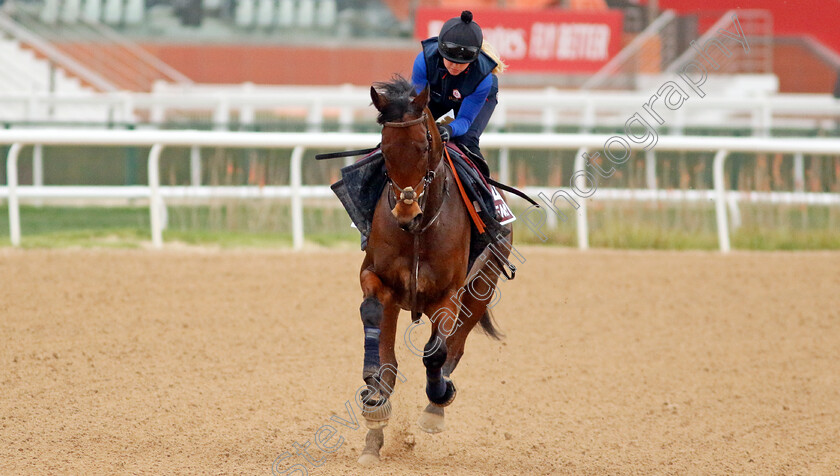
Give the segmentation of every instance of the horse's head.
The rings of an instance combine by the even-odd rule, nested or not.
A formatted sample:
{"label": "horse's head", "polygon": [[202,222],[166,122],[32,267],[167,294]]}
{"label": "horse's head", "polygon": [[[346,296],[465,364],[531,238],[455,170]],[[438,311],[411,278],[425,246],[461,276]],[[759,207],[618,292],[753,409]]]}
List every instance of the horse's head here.
{"label": "horse's head", "polygon": [[442,142],[433,118],[426,107],[429,100],[429,90],[428,86],[419,94],[415,96],[412,84],[398,76],[390,82],[376,83],[371,87],[371,95],[374,105],[379,112],[378,122],[383,126],[381,149],[384,157],[389,179],[389,192],[395,196],[396,203],[392,211],[400,227],[408,231],[415,231],[422,221],[423,211],[420,201],[434,176],[434,171],[440,162]]}

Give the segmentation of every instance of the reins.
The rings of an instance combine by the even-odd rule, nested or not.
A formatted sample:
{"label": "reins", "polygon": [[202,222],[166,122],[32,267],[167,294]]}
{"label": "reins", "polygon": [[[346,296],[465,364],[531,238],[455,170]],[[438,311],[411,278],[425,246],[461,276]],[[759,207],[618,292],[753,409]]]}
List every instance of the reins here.
{"label": "reins", "polygon": [[421,123],[427,121],[427,116],[424,112],[421,116],[415,119],[409,121],[401,122],[385,122],[382,127],[404,128],[413,126]]}

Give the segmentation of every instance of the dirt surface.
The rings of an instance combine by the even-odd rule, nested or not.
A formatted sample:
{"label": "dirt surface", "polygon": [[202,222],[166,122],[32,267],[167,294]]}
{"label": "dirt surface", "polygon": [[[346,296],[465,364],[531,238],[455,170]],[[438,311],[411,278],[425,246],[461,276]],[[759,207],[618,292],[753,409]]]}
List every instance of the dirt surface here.
{"label": "dirt surface", "polygon": [[357,430],[332,423],[339,432],[327,443],[342,445],[330,455],[315,448],[314,435],[334,414],[348,420],[355,391],[361,384],[362,344],[357,273],[362,254],[349,251],[243,252],[171,249],[166,251],[0,251],[0,474],[270,474],[273,460],[296,445],[306,445],[318,468],[297,455],[278,464],[281,471],[302,463],[311,475],[366,474],[839,474],[840,462],[840,253],[779,253],[620,252],[525,248],[517,280],[502,284],[496,319],[507,337],[500,343],[477,333],[470,338],[461,365],[453,375],[460,395],[447,412],[446,433],[425,435],[415,423],[425,403],[423,364],[401,344],[397,352],[407,381],[398,386],[380,466],[368,471],[355,464],[364,442],[364,424]]}

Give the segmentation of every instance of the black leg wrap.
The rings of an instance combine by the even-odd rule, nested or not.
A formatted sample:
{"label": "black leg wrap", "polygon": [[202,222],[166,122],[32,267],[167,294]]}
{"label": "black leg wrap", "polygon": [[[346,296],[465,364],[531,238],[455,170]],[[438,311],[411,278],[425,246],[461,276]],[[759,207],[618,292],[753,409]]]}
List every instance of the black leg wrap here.
{"label": "black leg wrap", "polygon": [[445,378],[441,380],[445,383],[445,390],[442,396],[433,399],[429,396],[427,390],[427,395],[431,404],[438,407],[445,407],[451,404],[454,400],[456,396],[457,392],[456,388],[454,384],[450,379]]}
{"label": "black leg wrap", "polygon": [[365,328],[379,328],[383,315],[383,306],[376,297],[367,297],[360,306],[360,312],[362,321]]}
{"label": "black leg wrap", "polygon": [[431,353],[431,351],[438,339],[430,340],[425,346],[424,349],[423,363],[427,370],[432,369],[440,369],[445,363],[447,355],[447,350],[445,344],[441,343],[439,347]]}
{"label": "black leg wrap", "polygon": [[360,307],[360,312],[363,323],[365,335],[364,344],[363,378],[366,379],[379,371],[380,363],[379,353],[380,331],[379,327],[383,316],[383,305],[374,297],[369,297],[364,300]]}
{"label": "black leg wrap", "polygon": [[447,389],[446,383],[442,376],[441,369],[446,360],[447,352],[445,345],[442,344],[432,352],[435,343],[439,342],[436,338],[427,343],[424,349],[424,353],[423,362],[426,369],[427,382],[426,389],[427,396],[431,402],[440,402],[446,397]]}

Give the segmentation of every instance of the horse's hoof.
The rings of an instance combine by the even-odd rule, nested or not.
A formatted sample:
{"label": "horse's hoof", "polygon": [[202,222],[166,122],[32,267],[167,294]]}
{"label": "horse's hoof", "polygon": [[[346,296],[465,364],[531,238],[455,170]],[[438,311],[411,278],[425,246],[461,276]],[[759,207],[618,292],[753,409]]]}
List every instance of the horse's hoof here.
{"label": "horse's hoof", "polygon": [[371,406],[363,408],[362,414],[365,419],[367,428],[374,430],[384,428],[388,423],[391,413],[392,407],[389,399],[384,399]]}
{"label": "horse's hoof", "polygon": [[362,466],[369,467],[377,464],[381,461],[378,455],[370,453],[364,453],[358,458],[358,463]]}
{"label": "horse's hoof", "polygon": [[445,407],[451,404],[454,400],[457,394],[457,390],[455,386],[453,381],[448,379],[444,379],[446,384],[446,391],[442,397],[437,401],[430,400],[430,404],[440,407]]}
{"label": "horse's hoof", "polygon": [[423,411],[420,416],[417,423],[420,428],[425,432],[432,434],[443,432],[445,429],[444,415]]}

